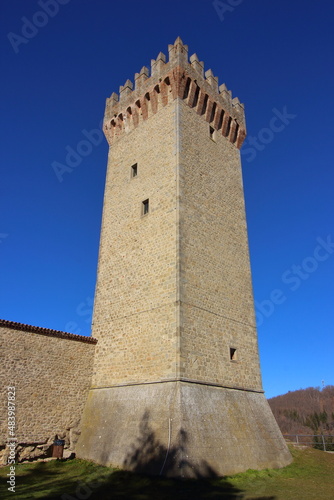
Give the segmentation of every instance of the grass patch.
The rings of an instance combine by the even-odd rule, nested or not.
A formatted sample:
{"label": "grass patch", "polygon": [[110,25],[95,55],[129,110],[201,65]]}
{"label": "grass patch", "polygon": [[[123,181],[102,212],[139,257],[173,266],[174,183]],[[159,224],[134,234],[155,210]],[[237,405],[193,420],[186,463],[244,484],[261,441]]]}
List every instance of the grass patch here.
{"label": "grass patch", "polygon": [[260,471],[252,470],[226,478],[231,484],[244,491],[244,499],[258,499],[293,500],[328,500],[334,498],[334,487],[333,483],[334,469],[334,455],[310,448],[298,449],[289,447],[294,460],[289,466],[281,469],[271,469]]}
{"label": "grass patch", "polygon": [[314,500],[328,500],[334,497],[333,477],[334,467],[334,455],[309,448],[302,450],[291,448],[294,459],[293,463],[285,468],[260,471],[252,470],[225,478],[205,480],[179,480],[145,476],[100,466],[90,462],[77,459],[69,461],[56,461],[16,465],[16,490],[15,495],[7,490],[6,477],[8,467],[0,469],[0,499],[11,498],[17,500],[37,499],[86,500],[154,500],[210,500],[227,499],[249,500],[253,499],[264,500]]}

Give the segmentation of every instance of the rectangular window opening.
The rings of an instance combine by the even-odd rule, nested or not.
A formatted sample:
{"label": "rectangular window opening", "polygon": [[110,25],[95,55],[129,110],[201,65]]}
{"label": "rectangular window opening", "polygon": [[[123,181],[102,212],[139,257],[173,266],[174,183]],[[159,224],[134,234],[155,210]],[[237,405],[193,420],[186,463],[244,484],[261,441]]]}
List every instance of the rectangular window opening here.
{"label": "rectangular window opening", "polygon": [[192,79],[188,78],[187,79],[184,91],[183,98],[184,99],[186,99],[188,96],[190,88],[191,80]]}
{"label": "rectangular window opening", "polygon": [[131,176],[132,178],[137,177],[138,173],[138,168],[137,163],[136,163],[131,166]]}
{"label": "rectangular window opening", "polygon": [[236,125],[234,133],[232,140],[233,143],[235,143],[237,139],[238,135],[239,128],[239,124],[237,122]]}
{"label": "rectangular window opening", "polygon": [[225,110],[221,110],[220,117],[218,123],[217,129],[220,130],[222,127],[223,120],[225,112],[223,111]]}
{"label": "rectangular window opening", "polygon": [[149,199],[147,199],[142,202],[142,215],[147,215],[149,212]]}
{"label": "rectangular window opening", "polygon": [[197,84],[196,87],[194,98],[193,107],[196,107],[198,102],[199,96],[200,88]]}
{"label": "rectangular window opening", "polygon": [[237,349],[235,348],[230,347],[230,360],[232,361],[236,361],[237,359]]}
{"label": "rectangular window opening", "polygon": [[209,96],[206,94],[204,98],[203,105],[201,112],[201,116],[202,115],[206,112],[208,101]]}
{"label": "rectangular window opening", "polygon": [[209,126],[209,135],[211,139],[215,142],[215,129],[211,126]]}
{"label": "rectangular window opening", "polygon": [[229,117],[227,127],[225,134],[226,137],[228,137],[230,132],[231,127],[232,119],[233,118]]}
{"label": "rectangular window opening", "polygon": [[212,107],[210,119],[209,121],[212,122],[214,119],[216,111],[217,104],[215,103],[214,102]]}

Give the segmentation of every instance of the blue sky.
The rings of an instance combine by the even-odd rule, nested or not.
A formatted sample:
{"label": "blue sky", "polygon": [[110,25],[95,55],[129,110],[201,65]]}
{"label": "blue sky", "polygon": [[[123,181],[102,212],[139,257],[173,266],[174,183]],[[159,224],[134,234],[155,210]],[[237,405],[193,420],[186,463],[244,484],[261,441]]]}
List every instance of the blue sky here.
{"label": "blue sky", "polygon": [[[154,58],[179,36],[189,45],[189,54],[195,53],[245,105],[248,134],[242,153],[245,196],[263,381],[266,395],[270,397],[296,389],[333,383],[334,264],[333,191],[333,24],[334,6],[332,0],[230,0],[215,2],[205,0],[156,2],[150,0],[119,2],[103,0],[9,0],[1,2],[1,115],[0,252],[0,318],[88,335],[94,292],[107,151],[107,145],[98,132],[104,111],[105,99]],[[63,174],[61,183],[52,165],[65,162],[67,152],[80,149],[72,170]],[[89,135],[91,146],[85,149],[82,145]]]}

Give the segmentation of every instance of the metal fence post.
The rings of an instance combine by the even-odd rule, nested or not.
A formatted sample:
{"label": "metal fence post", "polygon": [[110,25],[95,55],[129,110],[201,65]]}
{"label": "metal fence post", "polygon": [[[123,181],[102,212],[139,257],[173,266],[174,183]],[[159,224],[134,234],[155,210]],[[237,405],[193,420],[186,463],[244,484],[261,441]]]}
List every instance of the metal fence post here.
{"label": "metal fence post", "polygon": [[323,433],[322,435],[322,439],[323,443],[324,451],[326,451],[326,445]]}

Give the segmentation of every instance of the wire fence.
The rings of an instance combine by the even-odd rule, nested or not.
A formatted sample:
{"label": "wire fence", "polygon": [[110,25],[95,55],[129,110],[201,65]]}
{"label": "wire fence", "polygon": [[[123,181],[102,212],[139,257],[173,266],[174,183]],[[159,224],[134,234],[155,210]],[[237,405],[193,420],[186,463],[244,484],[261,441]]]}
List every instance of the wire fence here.
{"label": "wire fence", "polygon": [[299,445],[312,447],[318,449],[325,451],[330,451],[334,452],[334,436],[321,434],[320,435],[300,434],[283,434],[283,437],[288,441],[295,443]]}

